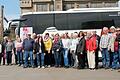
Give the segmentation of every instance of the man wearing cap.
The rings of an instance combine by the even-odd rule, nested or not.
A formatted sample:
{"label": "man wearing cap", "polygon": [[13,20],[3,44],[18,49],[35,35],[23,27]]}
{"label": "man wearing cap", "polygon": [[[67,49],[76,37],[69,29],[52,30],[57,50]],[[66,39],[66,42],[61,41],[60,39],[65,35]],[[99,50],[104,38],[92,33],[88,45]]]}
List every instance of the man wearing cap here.
{"label": "man wearing cap", "polygon": [[110,38],[109,42],[110,40],[108,48],[110,55],[110,67],[113,68],[113,59],[115,58],[113,58],[115,54],[114,51],[115,53],[114,46],[114,45],[116,37],[116,29],[113,25],[112,27],[111,25],[109,34]]}
{"label": "man wearing cap", "polygon": [[[27,34],[27,38],[23,40],[23,44],[24,58],[24,68],[25,68],[29,67],[27,66],[34,67],[33,54],[33,49],[34,41],[31,37],[31,34]],[[30,65],[28,65],[28,59],[30,56]]]}

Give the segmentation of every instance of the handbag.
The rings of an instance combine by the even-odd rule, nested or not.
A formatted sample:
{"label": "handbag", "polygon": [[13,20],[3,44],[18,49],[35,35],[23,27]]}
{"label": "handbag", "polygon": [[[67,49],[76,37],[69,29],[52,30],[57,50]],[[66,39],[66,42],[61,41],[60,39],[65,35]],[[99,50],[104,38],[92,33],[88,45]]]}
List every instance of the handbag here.
{"label": "handbag", "polygon": [[119,47],[119,43],[120,42],[116,41],[114,43],[114,51],[118,51]]}

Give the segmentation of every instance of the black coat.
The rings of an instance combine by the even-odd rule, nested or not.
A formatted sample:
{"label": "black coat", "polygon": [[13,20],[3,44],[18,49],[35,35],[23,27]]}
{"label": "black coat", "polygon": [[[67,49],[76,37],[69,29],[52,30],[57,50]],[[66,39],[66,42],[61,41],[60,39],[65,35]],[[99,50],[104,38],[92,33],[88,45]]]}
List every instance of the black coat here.
{"label": "black coat", "polygon": [[[39,42],[35,42],[34,45],[33,49],[35,50],[35,53],[39,52],[40,47]],[[43,42],[41,42],[41,47],[42,53],[45,53],[45,46]]]}
{"label": "black coat", "polygon": [[86,42],[85,44],[85,38],[84,37],[80,39],[78,44],[77,45],[76,50],[76,54],[80,54],[82,52],[83,54],[85,50],[85,46]]}
{"label": "black coat", "polygon": [[2,53],[4,53],[6,44],[7,44],[7,39],[5,42],[5,39],[2,43]]}
{"label": "black coat", "polygon": [[62,41],[60,39],[59,41],[55,43],[53,41],[52,50],[55,51],[58,49],[61,50],[63,46],[62,43]]}
{"label": "black coat", "polygon": [[120,48],[120,34],[118,34],[116,38],[116,42],[117,41],[119,42],[119,46]]}

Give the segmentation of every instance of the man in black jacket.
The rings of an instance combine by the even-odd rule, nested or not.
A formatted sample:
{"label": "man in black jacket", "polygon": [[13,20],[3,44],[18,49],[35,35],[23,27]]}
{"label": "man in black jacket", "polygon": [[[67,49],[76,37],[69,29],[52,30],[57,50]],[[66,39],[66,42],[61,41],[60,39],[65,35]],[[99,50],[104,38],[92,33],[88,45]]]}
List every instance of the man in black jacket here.
{"label": "man in black jacket", "polygon": [[24,68],[28,67],[28,59],[30,55],[30,68],[32,66],[34,68],[33,53],[34,40],[32,39],[30,34],[28,34],[26,39],[23,40],[23,45],[24,57],[25,61],[24,59]]}

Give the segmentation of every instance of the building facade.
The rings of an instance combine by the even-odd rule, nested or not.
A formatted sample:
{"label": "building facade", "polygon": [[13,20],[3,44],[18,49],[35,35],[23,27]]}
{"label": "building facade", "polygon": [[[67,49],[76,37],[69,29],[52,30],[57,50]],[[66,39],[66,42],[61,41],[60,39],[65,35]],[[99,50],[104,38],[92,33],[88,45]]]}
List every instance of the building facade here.
{"label": "building facade", "polygon": [[95,8],[110,7],[118,7],[118,1],[120,0],[20,0],[21,15],[22,13],[31,12],[36,12],[51,11],[64,11],[69,9],[78,8]]}

